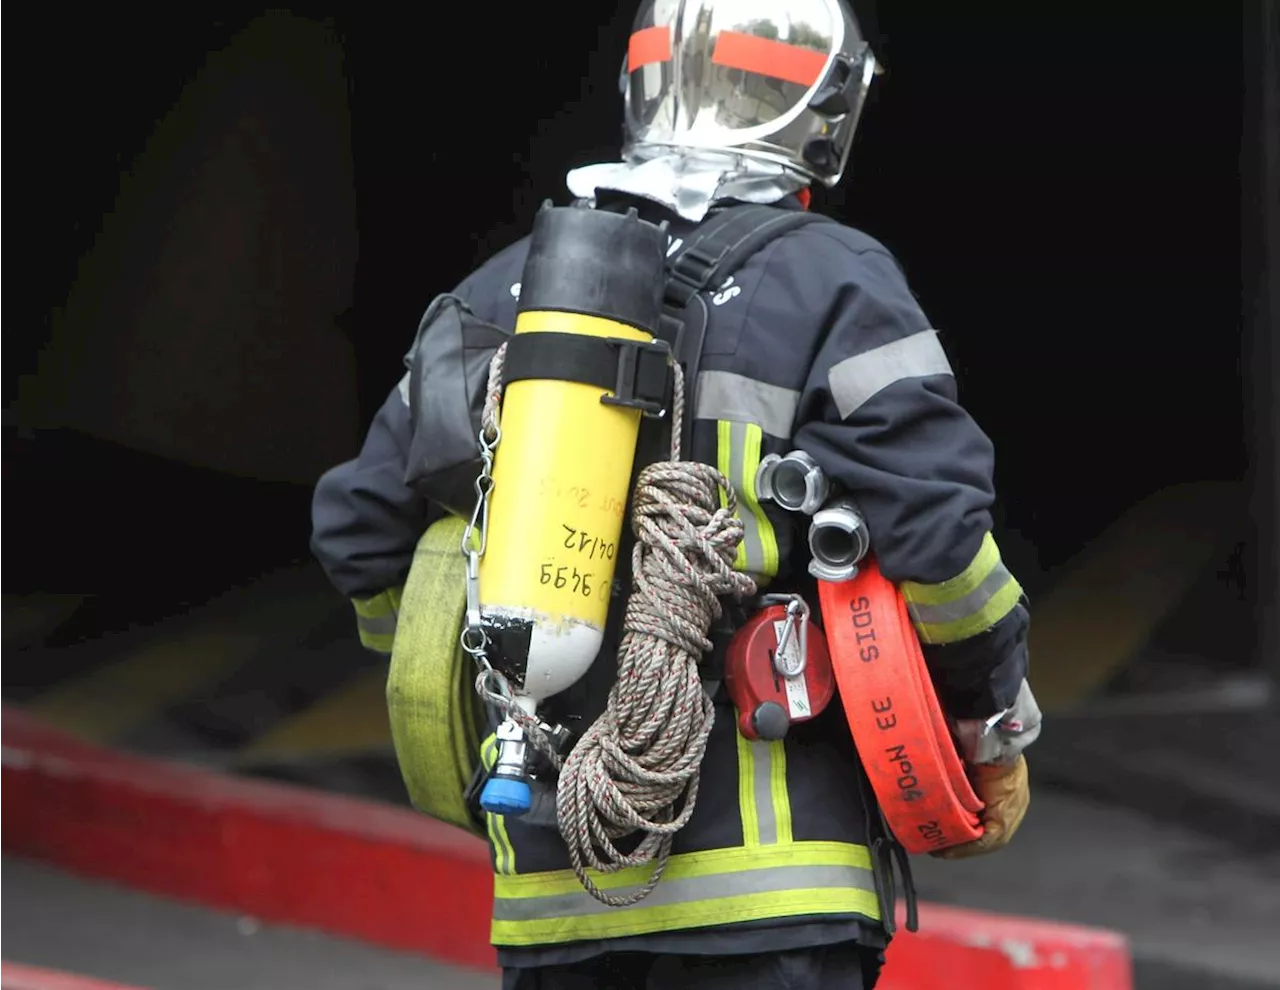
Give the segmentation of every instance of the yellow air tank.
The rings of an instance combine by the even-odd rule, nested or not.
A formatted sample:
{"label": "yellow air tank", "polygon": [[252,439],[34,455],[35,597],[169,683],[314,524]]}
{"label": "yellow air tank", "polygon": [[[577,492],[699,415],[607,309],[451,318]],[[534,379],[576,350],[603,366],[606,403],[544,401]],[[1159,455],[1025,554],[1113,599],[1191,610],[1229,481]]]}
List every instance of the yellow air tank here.
{"label": "yellow air tank", "polygon": [[602,645],[642,415],[662,413],[669,380],[669,349],[654,339],[661,315],[666,230],[642,220],[632,211],[626,215],[575,207],[546,207],[537,214],[521,283],[520,304],[503,371],[504,388],[490,502],[488,540],[479,571],[480,612],[490,643],[490,661],[509,678],[521,707],[532,715],[540,702],[571,686],[587,672]]}

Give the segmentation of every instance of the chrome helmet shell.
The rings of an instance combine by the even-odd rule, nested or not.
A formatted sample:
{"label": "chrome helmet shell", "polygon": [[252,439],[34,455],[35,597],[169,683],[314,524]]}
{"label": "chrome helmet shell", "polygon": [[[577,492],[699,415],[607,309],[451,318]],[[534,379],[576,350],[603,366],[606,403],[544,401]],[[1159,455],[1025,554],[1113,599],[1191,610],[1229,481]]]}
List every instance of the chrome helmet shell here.
{"label": "chrome helmet shell", "polygon": [[635,161],[677,150],[734,154],[790,168],[830,188],[842,178],[877,62],[850,8],[838,0],[644,0],[635,19],[621,78],[625,102],[624,156]]}

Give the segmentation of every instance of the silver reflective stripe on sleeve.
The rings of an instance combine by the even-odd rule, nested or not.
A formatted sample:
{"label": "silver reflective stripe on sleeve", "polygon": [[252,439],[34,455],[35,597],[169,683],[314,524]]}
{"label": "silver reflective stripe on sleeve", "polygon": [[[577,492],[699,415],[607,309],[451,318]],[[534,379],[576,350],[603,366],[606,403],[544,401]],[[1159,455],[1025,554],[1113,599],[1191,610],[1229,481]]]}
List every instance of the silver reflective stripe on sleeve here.
{"label": "silver reflective stripe on sleeve", "polygon": [[397,615],[392,614],[380,617],[357,616],[358,630],[368,636],[384,636],[393,637],[397,627]]}
{"label": "silver reflective stripe on sleeve", "polygon": [[[953,600],[934,603],[920,602],[910,602],[908,606],[913,621],[920,626],[938,627],[968,619],[973,616],[980,615],[996,595],[1010,586],[1014,579],[1002,562],[997,562],[990,571],[973,590]],[[1015,596],[1021,593],[1020,585]]]}
{"label": "silver reflective stripe on sleeve", "polygon": [[995,625],[1013,609],[1023,594],[1021,586],[1004,565],[993,537],[988,531],[973,559],[960,574],[936,585],[905,581],[900,586],[917,633],[924,644],[952,643],[975,636]]}
{"label": "silver reflective stripe on sleeve", "polygon": [[701,420],[720,420],[757,423],[766,434],[789,440],[800,399],[800,392],[763,382],[733,373],[720,371],[703,371],[697,377],[694,418]]}
{"label": "silver reflective stripe on sleeve", "polygon": [[366,599],[352,599],[357,618],[357,626],[360,640],[365,647],[376,652],[389,655],[393,649],[402,589],[393,588]]}
{"label": "silver reflective stripe on sleeve", "polygon": [[842,419],[846,419],[882,390],[900,381],[942,374],[952,375],[953,371],[935,330],[921,331],[842,360],[833,366],[828,373],[829,390]]}

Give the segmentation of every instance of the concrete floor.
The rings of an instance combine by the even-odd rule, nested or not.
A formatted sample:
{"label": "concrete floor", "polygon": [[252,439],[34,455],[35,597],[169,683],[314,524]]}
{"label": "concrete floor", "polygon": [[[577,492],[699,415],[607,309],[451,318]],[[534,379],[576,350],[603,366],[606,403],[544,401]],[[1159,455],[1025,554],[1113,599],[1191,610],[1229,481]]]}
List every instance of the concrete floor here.
{"label": "concrete floor", "polygon": [[1036,786],[1028,818],[1015,840],[997,855],[951,863],[923,857],[912,861],[920,898],[981,909],[1092,925],[1122,931],[1130,940],[1140,988],[1280,987],[1280,853],[1248,853],[1172,822],[1159,822],[1142,812],[1069,794],[1046,786]]}

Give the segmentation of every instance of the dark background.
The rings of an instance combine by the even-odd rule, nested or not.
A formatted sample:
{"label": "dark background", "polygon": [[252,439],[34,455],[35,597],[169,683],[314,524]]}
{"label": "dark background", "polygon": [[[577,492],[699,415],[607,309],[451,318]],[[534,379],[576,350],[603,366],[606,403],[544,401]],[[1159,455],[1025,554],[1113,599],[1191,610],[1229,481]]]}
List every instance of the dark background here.
{"label": "dark background", "polygon": [[[1129,505],[1173,482],[1253,479],[1248,468],[1275,447],[1265,386],[1269,316],[1259,306],[1262,244],[1256,8],[1226,4],[1019,7],[883,2],[876,17],[884,75],[867,110],[844,188],[814,204],[879,237],[898,254],[926,311],[945,334],[966,403],[996,442],[1004,527],[1017,531],[1047,569],[1066,560]],[[616,79],[632,10],[601,3],[572,18],[541,5],[293,8],[325,23],[345,79],[358,246],[352,305],[330,315],[353,359],[347,431],[274,478],[204,450],[224,428],[254,438],[284,465],[296,443],[322,430],[242,402],[206,418],[200,441],[133,442],[88,400],[72,414],[47,412],[49,345],[82,263],[118,211],[122,174],[134,169],[162,117],[178,105],[203,63],[262,11],[218,18],[188,7],[143,14],[89,7],[72,21],[54,6],[40,6],[24,36],[24,83],[10,95],[10,276],[5,376],[6,591],[67,591],[136,596],[138,607],[160,612],[306,554],[310,484],[323,466],[354,454],[357,435],[400,373],[400,359],[428,300],[524,230],[544,197],[565,201],[564,170],[615,154],[621,126]],[[274,377],[305,402],[335,409],[322,355],[290,315],[289,300],[308,296],[309,281],[278,297],[269,277],[253,290],[289,333],[274,343],[259,330],[252,346],[274,348],[270,360],[217,365],[224,382]],[[319,216],[329,201],[307,178],[331,158],[325,144],[284,146],[274,126],[279,196],[301,196],[300,215]],[[1265,532],[1243,548],[1244,574],[1254,575],[1269,553]],[[199,378],[209,366],[194,352],[172,375]],[[288,79],[295,56],[286,40],[274,57]],[[228,257],[201,256],[213,282]],[[117,327],[104,316],[92,331],[99,343]]]}

